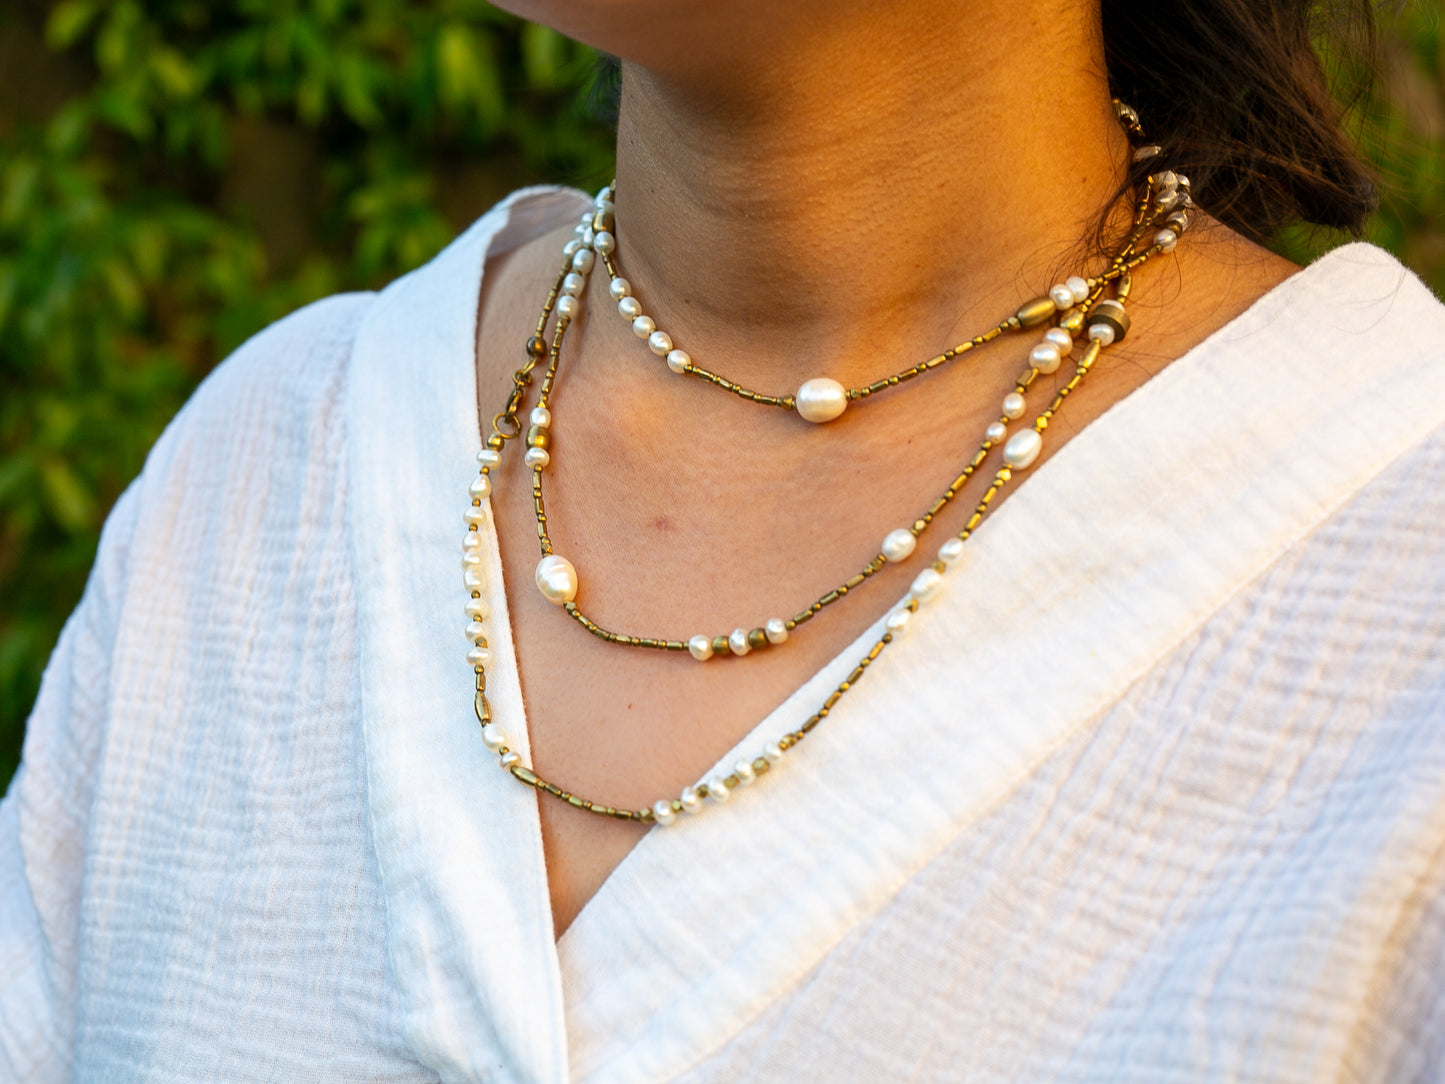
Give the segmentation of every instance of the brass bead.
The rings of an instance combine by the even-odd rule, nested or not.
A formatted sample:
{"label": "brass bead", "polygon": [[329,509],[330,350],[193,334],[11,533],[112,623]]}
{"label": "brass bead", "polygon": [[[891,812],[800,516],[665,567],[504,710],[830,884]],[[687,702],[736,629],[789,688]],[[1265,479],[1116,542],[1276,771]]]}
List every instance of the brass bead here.
{"label": "brass bead", "polygon": [[1083,326],[1085,315],[1079,308],[1071,308],[1060,318],[1058,326],[1074,337]]}
{"label": "brass bead", "polygon": [[712,647],[714,654],[720,656],[729,654],[730,652],[728,637],[725,634],[720,636],[715,636],[712,641]]}
{"label": "brass bead", "polygon": [[1015,315],[1021,328],[1030,328],[1039,326],[1051,319],[1057,311],[1056,303],[1049,297],[1043,296],[1034,299],[1026,303],[1017,310]]}
{"label": "brass bead", "polygon": [[747,640],[751,648],[756,649],[768,646],[769,642],[764,629],[760,627],[751,630],[747,635]]}
{"label": "brass bead", "polygon": [[1089,324],[1103,324],[1110,327],[1114,333],[1113,343],[1117,344],[1125,338],[1129,330],[1130,320],[1124,306],[1115,300],[1107,299],[1099,302],[1089,316]]}
{"label": "brass bead", "polygon": [[528,356],[534,359],[541,359],[547,353],[547,347],[545,341],[539,336],[533,336],[526,342],[526,352]]}
{"label": "brass bead", "polygon": [[545,449],[549,449],[551,445],[550,432],[548,428],[534,425],[527,430],[526,440],[527,446]]}

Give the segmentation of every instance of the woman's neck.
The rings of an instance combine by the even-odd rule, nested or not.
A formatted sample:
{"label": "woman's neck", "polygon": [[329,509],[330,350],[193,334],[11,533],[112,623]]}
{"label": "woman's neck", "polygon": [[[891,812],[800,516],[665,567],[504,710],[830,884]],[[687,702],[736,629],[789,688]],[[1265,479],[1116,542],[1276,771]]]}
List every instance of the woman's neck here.
{"label": "woman's neck", "polygon": [[680,343],[703,342],[734,378],[776,384],[785,377],[827,374],[848,383],[877,376],[884,358],[904,358],[967,336],[1028,293],[1045,291],[1119,186],[1128,151],[1110,104],[1091,6],[1060,3],[1050,19],[1028,10],[1044,5],[941,2],[848,5],[825,20],[827,32],[790,33],[784,12],[768,31],[688,64],[625,66],[617,164],[619,263],[643,301]]}

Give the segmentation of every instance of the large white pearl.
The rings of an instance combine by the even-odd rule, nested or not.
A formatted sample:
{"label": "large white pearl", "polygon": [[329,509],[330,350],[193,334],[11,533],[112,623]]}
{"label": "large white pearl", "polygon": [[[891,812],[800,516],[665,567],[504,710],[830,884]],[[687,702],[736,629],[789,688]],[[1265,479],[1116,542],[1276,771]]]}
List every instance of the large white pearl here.
{"label": "large white pearl", "polygon": [[501,457],[499,452],[491,448],[482,448],[476,454],[476,460],[479,466],[497,467],[500,463]]}
{"label": "large white pearl", "polygon": [[646,315],[639,315],[632,321],[632,328],[633,332],[638,338],[646,340],[653,334],[656,329],[655,321],[650,317]]}
{"label": "large white pearl", "polygon": [[1073,350],[1073,339],[1069,332],[1058,326],[1047,330],[1044,334],[1045,341],[1054,345],[1062,357],[1067,357]]}
{"label": "large white pearl", "polygon": [[694,814],[700,812],[703,806],[702,800],[694,786],[685,787],[680,796],[680,801],[685,813]]}
{"label": "large white pearl", "polygon": [[552,423],[552,416],[550,410],[545,407],[538,406],[532,409],[529,416],[532,425],[540,427],[550,427]]}
{"label": "large white pearl", "polygon": [[1007,436],[1007,428],[1005,424],[996,420],[986,428],[985,437],[990,443],[995,445],[1004,440]]}
{"label": "large white pearl", "polygon": [[1074,297],[1073,292],[1066,284],[1057,284],[1049,290],[1049,296],[1060,311],[1068,310],[1074,303]]}
{"label": "large white pearl", "polygon": [[1156,234],[1154,240],[1163,252],[1172,252],[1176,245],[1178,240],[1177,234],[1170,229],[1163,229]]}
{"label": "large white pearl", "polygon": [[688,642],[688,649],[693,658],[699,661],[705,661],[711,658],[713,654],[711,637],[699,634],[690,638]]}
{"label": "large white pearl", "polygon": [[740,656],[748,654],[751,649],[748,639],[747,629],[737,628],[728,637],[729,650],[735,655]]}
{"label": "large white pearl", "polygon": [[480,622],[489,616],[489,608],[484,600],[480,598],[468,598],[465,608],[465,613],[470,621]]}
{"label": "large white pearl", "polygon": [[475,531],[467,531],[463,538],[462,545],[464,552],[480,551],[483,546],[483,541],[479,533]]}
{"label": "large white pearl", "polygon": [[482,739],[485,746],[490,750],[494,752],[509,744],[507,736],[496,723],[487,723],[482,728]]}
{"label": "large white pearl", "polygon": [[464,586],[470,592],[480,592],[485,588],[486,584],[485,576],[480,567],[472,567],[464,568]]}
{"label": "large white pearl", "polygon": [[1071,292],[1075,304],[1081,303],[1088,298],[1089,290],[1087,280],[1080,276],[1072,276],[1067,279],[1065,284]]}
{"label": "large white pearl", "polygon": [[684,373],[691,363],[691,358],[686,352],[680,349],[671,349],[666,358],[669,369],[675,373]]}
{"label": "large white pearl", "polygon": [[550,452],[546,449],[538,447],[529,447],[524,454],[524,463],[530,469],[541,468],[545,469],[550,463]]}
{"label": "large white pearl", "polygon": [[559,316],[574,318],[580,311],[580,303],[578,298],[573,296],[564,294],[557,299],[556,310]]}
{"label": "large white pearl", "polygon": [[672,825],[676,819],[676,814],[670,801],[665,799],[659,799],[652,808],[655,823],[664,827]]}
{"label": "large white pearl", "polygon": [[946,564],[952,564],[963,556],[965,543],[963,539],[955,537],[943,542],[938,551],[938,558]]}
{"label": "large white pearl", "polygon": [[708,797],[719,803],[726,802],[730,795],[729,789],[723,781],[721,776],[714,775],[705,781],[709,792]]}
{"label": "large white pearl", "polygon": [[562,289],[564,293],[575,297],[581,295],[586,286],[586,279],[575,272],[570,272],[564,277]]}
{"label": "large white pearl", "polygon": [[490,495],[492,488],[489,476],[484,474],[478,474],[469,487],[470,496],[477,500],[486,500]]}
{"label": "large white pearl", "polygon": [[572,266],[575,272],[585,275],[591,271],[595,261],[595,255],[590,249],[581,247],[573,253]]}
{"label": "large white pearl", "polygon": [[767,621],[764,627],[765,634],[770,644],[776,645],[785,642],[788,638],[789,632],[785,621],[780,618],[772,618]]}
{"label": "large white pearl", "polygon": [[614,235],[605,230],[595,232],[592,243],[596,252],[601,255],[609,255],[616,249],[616,241]]}
{"label": "large white pearl", "polygon": [[1005,464],[1012,468],[1021,469],[1029,467],[1036,460],[1042,449],[1043,443],[1040,433],[1034,429],[1026,429],[1018,432],[1011,437],[1005,447],[1003,456]]}
{"label": "large white pearl", "polygon": [[886,560],[890,562],[899,562],[907,559],[913,553],[916,546],[916,538],[906,527],[892,530],[884,539],[881,546],[881,551]]}
{"label": "large white pearl", "polygon": [[932,568],[927,568],[916,577],[910,589],[910,594],[920,602],[926,602],[933,598],[941,588],[943,582],[941,573]]}
{"label": "large white pearl", "polygon": [[673,346],[670,336],[665,331],[653,331],[648,338],[649,349],[658,356],[665,356],[672,350]]}
{"label": "large white pearl", "polygon": [[745,759],[741,759],[734,764],[733,772],[738,778],[741,785],[748,785],[755,781],[756,777],[756,773],[750,760]]}
{"label": "large white pearl", "polygon": [[1115,340],[1115,331],[1110,325],[1103,323],[1096,323],[1089,326],[1087,334],[1089,339],[1098,342],[1104,347],[1110,346]]}
{"label": "large white pearl", "polygon": [[573,601],[578,591],[578,577],[574,567],[567,559],[555,554],[542,557],[536,568],[535,581],[543,596],[549,601],[557,605]]}
{"label": "large white pearl", "polygon": [[809,422],[821,423],[833,420],[842,414],[848,406],[847,390],[841,383],[830,378],[820,377],[808,380],[799,388],[795,396],[795,404],[798,414]]}
{"label": "large white pearl", "polygon": [[610,280],[609,287],[609,291],[610,295],[614,300],[619,301],[626,297],[631,296],[631,287],[629,281],[621,277],[617,277]]}
{"label": "large white pearl", "polygon": [[1016,420],[1024,414],[1026,406],[1023,396],[1017,392],[1010,392],[1004,399],[1002,405],[1002,412],[1009,419]]}
{"label": "large white pearl", "polygon": [[765,744],[763,750],[763,756],[769,763],[776,764],[782,759],[784,752],[779,742],[772,742]]}
{"label": "large white pearl", "polygon": [[632,296],[628,295],[619,299],[617,306],[619,314],[630,321],[635,319],[642,314],[641,304]]}
{"label": "large white pearl", "polygon": [[1032,367],[1042,374],[1050,374],[1055,372],[1060,366],[1062,359],[1059,349],[1052,343],[1047,341],[1034,346],[1029,355],[1029,362]]}
{"label": "large white pearl", "polygon": [[464,516],[464,523],[468,526],[475,526],[479,528],[485,525],[486,521],[486,510],[478,506],[468,506]]}
{"label": "large white pearl", "polygon": [[467,663],[474,668],[478,666],[484,666],[491,660],[491,653],[489,649],[475,644],[467,653]]}
{"label": "large white pearl", "polygon": [[897,636],[904,632],[913,613],[905,607],[901,607],[889,614],[885,620],[885,630]]}

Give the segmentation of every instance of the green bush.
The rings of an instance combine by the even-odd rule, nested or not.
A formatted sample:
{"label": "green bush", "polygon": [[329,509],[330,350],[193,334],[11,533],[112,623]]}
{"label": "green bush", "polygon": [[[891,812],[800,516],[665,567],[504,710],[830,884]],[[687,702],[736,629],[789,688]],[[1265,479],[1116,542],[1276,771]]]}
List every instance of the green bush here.
{"label": "green bush", "polygon": [[[339,290],[377,286],[425,260],[500,196],[525,183],[549,179],[594,188],[610,175],[611,133],[579,104],[596,62],[590,51],[474,0],[20,0],[0,11],[0,599],[0,785],[10,778],[44,661],[81,591],[104,515],[170,417],[209,368],[253,331],[303,303]],[[1385,134],[1379,161],[1395,187],[1372,233],[1445,291],[1445,213],[1439,151],[1424,135],[1445,111],[1445,56],[1437,11],[1417,6],[1386,41],[1396,62],[1387,101],[1373,117]],[[1299,259],[1330,240],[1294,231],[1279,243]]]}

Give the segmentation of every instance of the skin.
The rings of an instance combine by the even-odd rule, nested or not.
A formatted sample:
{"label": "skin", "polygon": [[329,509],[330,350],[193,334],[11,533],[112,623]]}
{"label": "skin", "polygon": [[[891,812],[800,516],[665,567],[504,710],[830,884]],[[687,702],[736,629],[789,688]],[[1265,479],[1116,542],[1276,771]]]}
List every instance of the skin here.
{"label": "skin", "polygon": [[[1081,245],[1116,188],[1128,150],[1109,103],[1096,10],[1061,0],[913,0],[904,5],[810,0],[682,3],[653,0],[509,0],[503,6],[623,57],[625,74],[617,156],[619,260],[647,310],[699,362],[757,389],[785,394],[813,375],[864,384],[967,338],[1093,259]],[[554,545],[579,567],[584,609],[612,629],[684,639],[790,614],[862,567],[889,529],[913,522],[969,456],[1038,337],[1018,334],[818,427],[669,373],[598,296],[606,278],[599,275],[569,336],[553,404],[556,459],[547,476]],[[902,596],[922,560],[890,568],[796,634],[783,649],[710,662],[605,644],[582,632],[532,588],[537,549],[528,478],[516,448],[507,449],[494,498],[535,766],[542,775],[594,800],[640,808],[689,784]],[[1201,215],[1175,253],[1136,274],[1130,338],[1109,352],[1048,431],[1045,455],[1296,270]],[[488,419],[498,409],[574,222],[494,260],[487,272],[478,337],[480,411]],[[559,938],[646,829],[590,816],[539,795],[555,929]],[[978,496],[966,489],[919,544],[923,556],[958,529]],[[1067,366],[1029,396],[1037,411]],[[904,665],[906,644],[881,665]]]}

